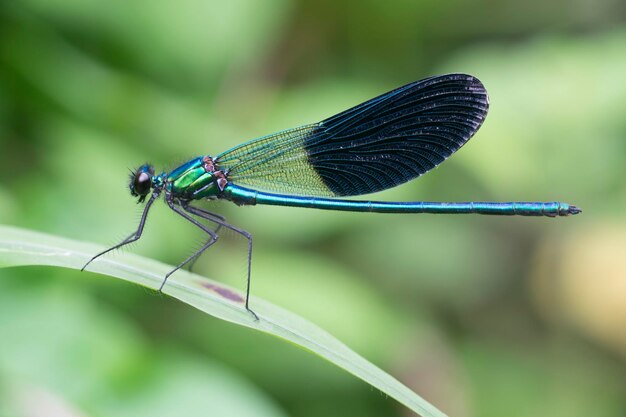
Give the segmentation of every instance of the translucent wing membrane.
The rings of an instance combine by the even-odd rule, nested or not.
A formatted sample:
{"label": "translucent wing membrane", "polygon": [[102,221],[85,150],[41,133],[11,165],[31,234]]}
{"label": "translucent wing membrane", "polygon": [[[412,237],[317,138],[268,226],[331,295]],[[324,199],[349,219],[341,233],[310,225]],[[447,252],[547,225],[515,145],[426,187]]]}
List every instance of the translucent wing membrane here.
{"label": "translucent wing membrane", "polygon": [[372,193],[396,186],[417,177],[434,168],[467,142],[480,127],[486,116],[488,108],[488,94],[478,79],[466,74],[450,74],[429,78],[409,84],[384,94],[318,123],[280,132],[245,143],[218,156],[215,160],[221,168],[227,171],[229,180],[238,185],[291,194],[319,196],[347,196]]}

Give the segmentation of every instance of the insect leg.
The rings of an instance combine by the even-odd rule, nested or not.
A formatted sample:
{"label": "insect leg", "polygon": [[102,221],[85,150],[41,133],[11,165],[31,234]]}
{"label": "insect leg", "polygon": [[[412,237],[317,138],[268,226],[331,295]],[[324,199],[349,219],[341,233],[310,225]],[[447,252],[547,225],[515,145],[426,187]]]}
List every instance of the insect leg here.
{"label": "insect leg", "polygon": [[252,313],[258,321],[258,316],[249,307],[250,286],[252,247],[252,235],[246,231],[230,224],[222,218],[221,219],[212,213],[200,208],[186,204],[182,206],[184,210],[190,213],[213,222],[238,233],[245,237],[248,241],[248,264],[245,306],[245,309]]}
{"label": "insect leg", "polygon": [[82,271],[93,261],[99,257],[109,252],[119,248],[133,242],[138,240],[141,236],[145,225],[148,213],[151,206],[156,199],[160,194],[153,192],[150,198],[147,202],[142,214],[137,230],[121,242],[97,254],[90,259],[81,269]]}
{"label": "insect leg", "polygon": [[172,210],[204,231],[210,236],[208,241],[197,251],[182,262],[175,268],[168,273],[166,275],[159,289],[160,292],[165,285],[169,276],[190,262],[192,262],[198,258],[202,253],[216,242],[219,237],[216,232],[196,220],[183,211],[170,199],[166,199],[167,203]]}
{"label": "insect leg", "polygon": [[[194,266],[196,262],[199,258],[199,256],[198,256],[193,259],[193,260],[189,262],[187,268],[189,272],[192,272]],[[217,224],[217,227],[213,230],[215,234],[219,233],[220,229],[222,228],[222,224]],[[226,220],[223,216],[213,213],[212,213],[214,216],[223,221],[227,221]],[[213,238],[209,238],[209,242],[211,239]]]}

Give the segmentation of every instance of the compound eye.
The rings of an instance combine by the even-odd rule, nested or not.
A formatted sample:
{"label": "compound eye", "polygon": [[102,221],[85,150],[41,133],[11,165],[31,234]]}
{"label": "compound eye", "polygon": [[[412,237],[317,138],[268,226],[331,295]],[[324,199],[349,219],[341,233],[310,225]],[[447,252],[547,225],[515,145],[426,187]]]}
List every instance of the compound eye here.
{"label": "compound eye", "polygon": [[134,190],[138,195],[143,196],[147,195],[150,190],[151,184],[151,177],[148,173],[140,171],[136,173],[133,186]]}

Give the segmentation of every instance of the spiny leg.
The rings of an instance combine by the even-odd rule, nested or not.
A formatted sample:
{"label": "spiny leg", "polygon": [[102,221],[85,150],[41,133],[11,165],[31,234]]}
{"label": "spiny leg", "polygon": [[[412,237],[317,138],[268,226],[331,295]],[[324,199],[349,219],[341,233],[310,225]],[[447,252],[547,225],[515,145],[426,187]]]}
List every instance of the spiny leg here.
{"label": "spiny leg", "polygon": [[82,271],[93,261],[97,258],[109,252],[119,248],[133,242],[138,240],[141,236],[144,228],[147,217],[148,212],[151,206],[156,199],[160,194],[156,192],[153,192],[144,209],[137,230],[121,242],[97,254],[90,259],[81,269]]}
{"label": "spiny leg", "polygon": [[[196,262],[199,258],[199,256],[197,256],[191,261],[189,263],[187,268],[189,272],[192,272],[192,270]],[[216,234],[219,233],[220,229],[222,228],[222,224],[217,224],[217,227],[212,231]],[[226,221],[225,217],[222,216],[214,213],[211,213],[217,218],[218,218],[223,221]],[[209,242],[211,239],[210,237]]]}
{"label": "spiny leg", "polygon": [[190,213],[213,222],[214,222],[238,233],[245,237],[248,241],[248,266],[246,292],[245,307],[258,321],[258,316],[249,307],[250,286],[252,246],[252,235],[248,232],[230,224],[212,213],[203,209],[185,203],[182,208]]}
{"label": "spiny leg", "polygon": [[167,203],[172,210],[204,231],[210,236],[209,240],[197,251],[182,262],[165,276],[163,281],[158,291],[161,292],[169,277],[178,270],[188,263],[193,261],[198,258],[201,254],[218,240],[219,236],[212,230],[196,220],[183,211],[170,199],[166,199]]}

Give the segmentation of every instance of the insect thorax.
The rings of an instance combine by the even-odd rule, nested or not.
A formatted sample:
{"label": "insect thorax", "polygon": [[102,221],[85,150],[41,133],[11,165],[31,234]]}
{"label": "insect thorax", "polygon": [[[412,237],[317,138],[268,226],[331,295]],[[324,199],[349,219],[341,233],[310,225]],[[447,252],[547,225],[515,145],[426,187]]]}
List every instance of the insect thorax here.
{"label": "insect thorax", "polygon": [[191,160],[171,171],[168,175],[168,191],[175,196],[195,200],[206,198],[217,198],[226,184],[226,180],[222,171],[216,169],[211,156],[203,156]]}

